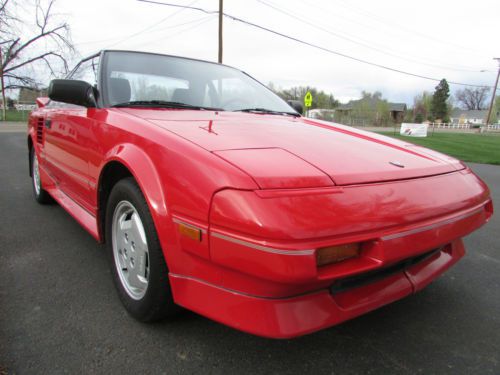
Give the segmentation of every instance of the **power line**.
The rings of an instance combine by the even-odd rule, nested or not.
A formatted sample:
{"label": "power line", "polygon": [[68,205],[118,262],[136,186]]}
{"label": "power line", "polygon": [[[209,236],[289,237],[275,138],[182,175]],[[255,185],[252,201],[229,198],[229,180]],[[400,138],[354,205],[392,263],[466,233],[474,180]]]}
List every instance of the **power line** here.
{"label": "power line", "polygon": [[[109,48],[121,43],[126,40],[128,40],[144,33],[145,32],[150,30],[156,26],[177,15],[186,9],[181,9],[177,11],[176,11],[159,21],[154,24],[149,26],[142,30],[122,39],[117,42],[107,46],[106,48]],[[193,0],[192,2],[187,5],[192,5],[196,3],[198,0]]]}
{"label": "power line", "polygon": [[[229,14],[227,13],[223,13],[224,16],[234,21],[242,23],[279,36],[296,42],[331,54],[349,59],[354,61],[386,70],[414,77],[437,82],[442,81],[436,78],[422,75],[405,71],[369,61],[361,58],[356,57],[308,42],[285,34],[257,24]],[[218,11],[211,11],[201,8],[176,4],[166,3],[153,0],[137,0],[141,2],[150,3],[161,5],[195,10],[210,14],[218,13]],[[472,87],[482,87],[493,88],[490,86],[484,85],[470,84],[452,81],[448,81],[449,84]]]}
{"label": "power line", "polygon": [[[155,33],[161,31],[174,29],[182,26],[194,24],[196,24],[209,18],[213,17],[214,16],[202,16],[202,17],[194,19],[184,22],[159,28],[151,31]],[[185,29],[188,30],[192,28],[190,27]],[[171,37],[169,35],[167,38]],[[192,27],[197,26],[195,25]]]}
{"label": "power line", "polygon": [[[121,43],[126,40],[134,38],[150,30],[163,23],[169,19],[179,14],[187,8],[185,8],[174,12],[165,17],[158,21],[140,30],[125,37],[122,36],[114,38],[110,38],[102,40],[77,43],[77,45],[88,44],[102,43],[113,40],[119,39],[118,41],[106,46],[105,48],[109,48]],[[192,0],[187,6],[191,6],[200,0]],[[180,24],[175,26],[181,26]]]}
{"label": "power line", "polygon": [[[161,41],[162,42],[184,33],[191,30],[195,29],[212,20],[216,18],[212,15],[208,15],[210,16],[205,16],[196,20],[189,22],[190,26],[174,33],[170,34],[167,36],[162,38]],[[186,25],[189,23],[185,23]]]}
{"label": "power line", "polygon": [[[364,42],[357,41],[352,38],[325,28],[302,17],[296,15],[288,11],[278,7],[269,1],[261,0],[255,0],[258,2],[276,11],[281,13],[321,31],[355,44],[359,45],[363,47],[383,54],[401,59],[410,62],[437,68],[465,72],[480,72],[480,69],[464,69],[429,63],[422,60],[411,59],[395,53],[379,48],[373,46],[373,43],[357,37]],[[371,45],[366,43],[371,43]]]}
{"label": "power line", "polygon": [[[213,17],[211,16],[203,16],[200,18],[198,18],[184,22],[159,28],[159,29],[152,30],[153,33],[166,30],[174,29],[183,26],[197,23],[203,20],[207,20],[207,17]],[[123,39],[123,36],[119,36],[121,37],[117,37],[101,40],[89,41],[77,43],[75,43],[76,45],[91,44],[97,44],[115,40],[119,39]],[[129,39],[131,38],[126,38]]]}
{"label": "power line", "polygon": [[[138,0],[136,1],[150,3],[154,4],[167,6],[179,8],[195,10],[203,12],[208,14],[212,14],[219,13],[217,10],[211,11],[198,7],[194,7],[190,5],[184,5],[167,3],[151,0]],[[226,15],[225,12],[224,15]]]}
{"label": "power line", "polygon": [[385,26],[389,24],[407,32],[409,34],[416,35],[431,41],[445,45],[448,45],[452,50],[456,50],[458,48],[462,50],[466,49],[472,52],[478,52],[483,53],[483,52],[473,48],[467,46],[463,46],[447,41],[443,40],[417,30],[411,29],[407,27],[400,23],[387,19],[367,10],[351,4],[343,0],[336,0],[341,3],[343,7],[347,9],[351,9],[355,12],[362,15],[370,20],[374,20]]}

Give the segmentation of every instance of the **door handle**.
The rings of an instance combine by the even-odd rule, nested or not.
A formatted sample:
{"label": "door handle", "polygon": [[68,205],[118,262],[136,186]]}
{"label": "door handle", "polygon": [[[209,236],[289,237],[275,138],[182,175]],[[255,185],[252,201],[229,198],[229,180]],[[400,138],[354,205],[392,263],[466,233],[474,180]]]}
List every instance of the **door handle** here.
{"label": "door handle", "polygon": [[52,124],[52,121],[50,119],[46,119],[45,122],[45,127],[48,129],[50,129]]}

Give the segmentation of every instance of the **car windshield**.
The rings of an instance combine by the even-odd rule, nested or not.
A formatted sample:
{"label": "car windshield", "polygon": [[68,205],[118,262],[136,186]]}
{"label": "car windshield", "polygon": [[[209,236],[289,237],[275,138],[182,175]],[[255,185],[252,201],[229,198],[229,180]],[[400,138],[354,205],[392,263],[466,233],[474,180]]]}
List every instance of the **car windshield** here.
{"label": "car windshield", "polygon": [[113,51],[106,53],[106,59],[104,75],[105,83],[104,100],[108,106],[147,106],[195,109],[216,109],[230,111],[250,111],[272,113],[285,113],[296,114],[294,110],[283,100],[263,85],[239,70],[218,64],[176,57],[143,53]]}

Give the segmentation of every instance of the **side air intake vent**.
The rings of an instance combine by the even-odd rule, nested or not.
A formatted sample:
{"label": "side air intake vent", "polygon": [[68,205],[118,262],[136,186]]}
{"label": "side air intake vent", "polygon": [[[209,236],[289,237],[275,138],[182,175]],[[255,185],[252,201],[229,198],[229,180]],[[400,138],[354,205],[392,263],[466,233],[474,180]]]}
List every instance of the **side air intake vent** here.
{"label": "side air intake vent", "polygon": [[36,135],[37,143],[42,144],[43,142],[43,134],[44,122],[44,118],[41,117],[37,119],[36,126]]}

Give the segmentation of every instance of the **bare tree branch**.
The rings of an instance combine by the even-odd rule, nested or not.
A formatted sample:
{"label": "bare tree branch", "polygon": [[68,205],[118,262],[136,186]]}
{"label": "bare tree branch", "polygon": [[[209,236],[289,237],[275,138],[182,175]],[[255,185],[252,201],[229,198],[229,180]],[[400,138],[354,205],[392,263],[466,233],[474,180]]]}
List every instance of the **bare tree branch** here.
{"label": "bare tree branch", "polygon": [[462,105],[462,107],[468,110],[480,110],[486,108],[486,100],[488,97],[489,92],[489,88],[484,87],[480,88],[476,88],[472,89],[470,88],[466,88],[462,90],[458,90],[455,95],[456,100]]}
{"label": "bare tree branch", "polygon": [[35,89],[34,88],[33,86],[29,84],[25,85],[21,84],[8,84],[10,85],[6,85],[5,88],[6,90],[19,89],[23,88],[31,90]]}
{"label": "bare tree branch", "polygon": [[33,78],[22,76],[8,74],[4,76],[6,78],[15,80],[15,82],[20,82],[31,87],[37,87],[36,79],[35,81]]}
{"label": "bare tree branch", "polygon": [[60,58],[63,62],[65,66],[67,66],[66,61],[63,56],[57,53],[53,52],[46,52],[41,55],[31,58],[20,63],[19,64],[4,70],[4,74],[15,70],[39,60],[46,60],[46,57],[51,56],[55,56]]}
{"label": "bare tree branch", "polygon": [[65,24],[57,27],[48,31],[42,32],[43,33],[37,35],[21,45],[20,47],[13,51],[11,55],[10,56],[10,60],[7,61],[3,64],[6,65],[18,57],[21,52],[37,41],[42,39],[58,31],[59,30],[66,28],[68,26]]}
{"label": "bare tree branch", "polygon": [[[55,0],[48,0],[47,4],[39,0],[23,0],[23,5],[29,3],[33,10],[29,12],[19,12],[23,17],[19,19],[16,14],[16,9],[17,0],[0,0],[0,80],[2,97],[5,103],[5,90],[24,87],[36,87],[40,84],[34,76],[38,69],[47,70],[54,76],[60,70],[67,72],[68,68],[67,59],[68,53],[72,53],[74,49],[71,39],[69,25],[62,20],[57,20],[53,13]],[[28,24],[35,24],[37,31],[29,35],[25,36],[18,31]],[[28,20],[24,19],[25,14],[33,14],[34,20]],[[5,109],[3,115],[5,120]]]}

